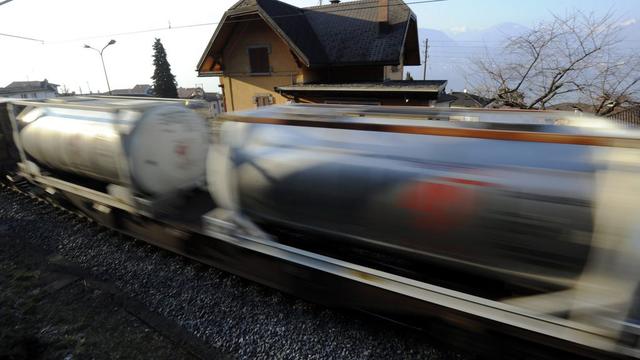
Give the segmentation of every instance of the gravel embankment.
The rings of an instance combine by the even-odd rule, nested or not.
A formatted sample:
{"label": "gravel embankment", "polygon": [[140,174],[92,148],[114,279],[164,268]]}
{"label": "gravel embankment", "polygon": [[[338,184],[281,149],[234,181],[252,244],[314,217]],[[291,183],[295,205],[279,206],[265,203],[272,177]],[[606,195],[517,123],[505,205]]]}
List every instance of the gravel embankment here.
{"label": "gravel embankment", "polygon": [[91,273],[92,277],[111,284],[125,295],[143,304],[148,310],[174,322],[209,346],[237,358],[246,359],[264,358],[297,359],[459,359],[463,356],[433,343],[423,334],[353,313],[333,310],[303,301],[135,240],[97,227],[93,224],[35,204],[27,198],[0,187],[0,226],[6,234],[20,234],[20,238],[51,252],[57,253],[67,261]]}

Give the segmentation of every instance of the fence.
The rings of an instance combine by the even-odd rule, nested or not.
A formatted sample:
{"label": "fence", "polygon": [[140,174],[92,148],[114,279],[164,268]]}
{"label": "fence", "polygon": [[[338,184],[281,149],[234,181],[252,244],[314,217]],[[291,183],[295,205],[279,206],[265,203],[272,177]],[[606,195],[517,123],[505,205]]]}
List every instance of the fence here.
{"label": "fence", "polygon": [[640,106],[636,106],[610,115],[606,116],[611,119],[620,125],[627,127],[640,127]]}

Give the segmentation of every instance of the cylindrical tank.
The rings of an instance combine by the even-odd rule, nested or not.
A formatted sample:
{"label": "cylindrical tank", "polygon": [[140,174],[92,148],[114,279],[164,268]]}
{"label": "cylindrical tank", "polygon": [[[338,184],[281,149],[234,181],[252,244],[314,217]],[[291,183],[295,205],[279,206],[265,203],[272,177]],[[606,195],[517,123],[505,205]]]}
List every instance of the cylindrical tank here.
{"label": "cylindrical tank", "polygon": [[204,119],[185,107],[171,104],[151,103],[143,106],[123,108],[117,111],[109,110],[57,107],[53,104],[28,110],[20,116],[21,125],[20,138],[25,152],[38,162],[50,168],[72,173],[115,184],[131,187],[136,191],[153,196],[158,196],[191,186],[204,179],[206,156],[208,148],[208,128]]}
{"label": "cylindrical tank", "polygon": [[[566,284],[580,274],[588,258],[593,228],[593,197],[598,170],[606,166],[596,158],[607,147],[591,146],[618,130],[602,119],[590,118],[579,119],[573,114],[439,110],[407,110],[379,107],[347,107],[291,106],[224,115],[221,137],[227,147],[211,153],[210,190],[218,203],[239,211],[259,223],[270,223],[345,239],[356,243],[495,274],[508,278],[528,279],[553,284]],[[417,118],[420,111],[424,113],[424,121]]]}

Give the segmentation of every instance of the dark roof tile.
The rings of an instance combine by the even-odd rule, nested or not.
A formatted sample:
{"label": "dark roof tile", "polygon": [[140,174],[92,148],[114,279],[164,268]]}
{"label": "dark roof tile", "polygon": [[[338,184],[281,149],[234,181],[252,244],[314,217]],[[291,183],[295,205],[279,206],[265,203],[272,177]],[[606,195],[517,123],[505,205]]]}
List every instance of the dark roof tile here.
{"label": "dark roof tile", "polygon": [[378,0],[361,0],[356,1],[313,7],[304,9],[306,17],[317,36],[328,57],[331,64],[372,63],[399,64],[406,30],[412,11],[400,0],[389,0],[389,25],[381,27],[377,20],[378,14]]}
{"label": "dark roof tile", "polygon": [[[406,36],[411,22],[415,22],[415,16],[409,7],[401,0],[388,0],[388,24],[378,23],[379,0],[361,0],[304,8],[300,8],[275,0],[240,0],[227,11],[201,59],[198,68],[212,48],[221,49],[221,44],[215,45],[217,36],[225,37],[228,32],[220,31],[229,17],[257,12],[293,47],[297,49],[303,61],[310,67],[321,66],[364,65],[370,64],[387,65],[398,65],[401,61],[402,52],[405,47]],[[418,63],[406,65],[419,65],[419,60],[411,60]],[[416,44],[410,44],[413,50]]]}
{"label": "dark roof tile", "polygon": [[307,58],[310,64],[323,64],[327,63],[328,59],[322,46],[317,46],[319,39],[305,17],[305,12],[301,9],[283,2],[270,0],[258,0],[259,5],[266,13],[269,17],[280,29],[283,33]]}

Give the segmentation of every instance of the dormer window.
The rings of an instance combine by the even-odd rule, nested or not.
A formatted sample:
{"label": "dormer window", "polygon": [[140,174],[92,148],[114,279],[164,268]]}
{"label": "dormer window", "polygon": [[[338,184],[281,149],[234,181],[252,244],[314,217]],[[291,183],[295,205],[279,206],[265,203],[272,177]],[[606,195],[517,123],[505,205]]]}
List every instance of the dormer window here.
{"label": "dormer window", "polygon": [[250,66],[250,70],[251,74],[267,74],[271,72],[269,60],[269,56],[270,50],[268,46],[253,46],[248,48],[248,53]]}

